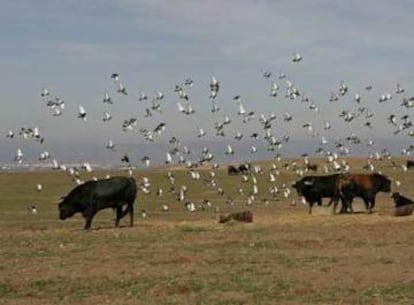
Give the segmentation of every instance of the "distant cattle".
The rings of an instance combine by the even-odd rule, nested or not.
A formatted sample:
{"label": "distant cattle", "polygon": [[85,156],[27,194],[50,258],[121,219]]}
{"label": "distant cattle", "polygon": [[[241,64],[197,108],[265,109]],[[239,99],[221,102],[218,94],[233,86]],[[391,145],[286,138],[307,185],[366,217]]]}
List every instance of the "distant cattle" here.
{"label": "distant cattle", "polygon": [[316,164],[312,164],[308,163],[310,164],[306,164],[306,170],[309,171],[315,171],[313,172],[317,171],[318,167],[318,165]]}
{"label": "distant cattle", "polygon": [[[113,208],[116,212],[116,218],[115,225],[118,226],[120,221],[126,214],[130,213],[130,225],[133,226],[133,205],[136,198],[137,188],[134,178],[130,177],[113,177],[113,178],[90,181],[76,187],[59,203],[59,216],[61,220],[71,217],[76,213],[81,213],[85,219],[85,224],[84,229],[89,230],[91,226],[92,220],[95,215],[99,210],[107,208]],[[125,209],[122,208],[126,205]]]}
{"label": "distant cattle", "polygon": [[245,174],[249,173],[250,169],[250,164],[246,163],[247,164],[243,164],[239,165],[238,169],[240,173]]}
{"label": "distant cattle", "polygon": [[414,168],[414,160],[407,160],[406,164],[407,168],[407,169]]}
{"label": "distant cattle", "polygon": [[295,188],[299,196],[303,196],[309,205],[309,214],[311,214],[313,205],[316,203],[320,206],[322,205],[322,198],[328,198],[332,199],[336,193],[336,185],[339,174],[332,174],[334,175],[318,176],[306,176],[292,185],[293,188]]}
{"label": "distant cattle", "polygon": [[235,175],[239,174],[239,172],[238,168],[232,165],[229,165],[227,171],[228,175]]}
{"label": "distant cattle", "polygon": [[219,219],[219,223],[225,223],[231,220],[234,220],[242,222],[246,222],[248,223],[253,222],[253,213],[250,211],[242,211],[244,212],[231,213],[227,215],[220,215]]}
{"label": "distant cattle", "polygon": [[348,207],[353,212],[352,202],[355,197],[359,197],[363,199],[367,212],[370,213],[375,206],[376,193],[381,192],[391,192],[391,180],[385,176],[377,173],[373,174],[343,174],[338,177],[336,187],[336,193],[333,202],[334,202],[333,213],[335,213],[339,199],[342,199],[342,204],[341,213],[345,211]]}

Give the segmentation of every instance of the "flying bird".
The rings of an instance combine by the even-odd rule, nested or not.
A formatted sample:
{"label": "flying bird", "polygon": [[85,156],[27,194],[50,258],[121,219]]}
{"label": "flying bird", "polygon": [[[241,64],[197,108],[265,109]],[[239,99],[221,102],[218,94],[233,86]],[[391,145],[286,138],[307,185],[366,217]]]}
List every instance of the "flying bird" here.
{"label": "flying bird", "polygon": [[87,120],[87,114],[83,106],[81,105],[79,105],[78,119],[79,118],[81,118],[86,124]]}
{"label": "flying bird", "polygon": [[145,92],[141,91],[138,99],[140,101],[144,101],[148,99],[148,98]]}
{"label": "flying bird", "polygon": [[117,93],[120,93],[125,95],[129,94],[127,92],[127,89],[125,85],[121,82],[118,83]]}
{"label": "flying bird", "polygon": [[215,99],[218,93],[220,87],[219,83],[215,77],[216,76],[212,76],[211,78],[210,87],[210,97],[211,99]]}
{"label": "flying bird", "polygon": [[109,95],[109,93],[105,93],[103,100],[103,103],[113,104],[113,100],[112,99]]}
{"label": "flying bird", "polygon": [[301,61],[302,59],[301,55],[298,53],[294,53],[293,57],[292,58],[292,62],[296,63]]}

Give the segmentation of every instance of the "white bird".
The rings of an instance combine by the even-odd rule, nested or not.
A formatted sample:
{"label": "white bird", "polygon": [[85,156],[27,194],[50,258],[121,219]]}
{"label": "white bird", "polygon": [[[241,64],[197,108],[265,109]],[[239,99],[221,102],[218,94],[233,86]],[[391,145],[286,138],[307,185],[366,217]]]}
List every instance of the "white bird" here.
{"label": "white bird", "polygon": [[220,109],[220,108],[215,101],[213,101],[212,106],[211,112],[214,113],[219,111]]}
{"label": "white bird", "polygon": [[288,122],[291,121],[292,121],[292,116],[287,112],[285,112],[284,115],[284,121]]}
{"label": "white bird", "polygon": [[87,118],[87,114],[83,106],[81,105],[79,105],[79,109],[78,118],[81,118],[86,124]]}
{"label": "white bird", "polygon": [[59,163],[58,163],[56,159],[53,159],[52,162],[52,169],[55,170],[60,169]]}
{"label": "white bird", "polygon": [[113,100],[112,99],[109,95],[110,94],[106,92],[103,99],[103,103],[113,104]]}
{"label": "white bird", "polygon": [[27,209],[33,214],[37,214],[37,207],[34,205],[31,206]]}
{"label": "white bird", "polygon": [[397,83],[397,85],[396,94],[400,94],[405,92],[405,90],[401,87],[399,83]]}
{"label": "white bird", "polygon": [[141,91],[140,94],[139,98],[138,99],[139,101],[143,101],[148,99],[148,98],[145,92]]}
{"label": "white bird", "polygon": [[6,137],[12,139],[14,136],[14,132],[12,130],[8,130],[7,135],[6,133]]}
{"label": "white bird", "polygon": [[194,203],[192,202],[188,202],[185,204],[185,208],[186,207],[188,211],[192,212],[196,211],[196,207]]}
{"label": "white bird", "polygon": [[219,83],[215,77],[216,76],[212,76],[211,78],[210,87],[210,97],[211,99],[215,99],[218,93],[219,89]]}
{"label": "white bird", "polygon": [[49,152],[45,151],[43,152],[41,152],[39,157],[38,160],[45,160],[49,158],[50,158],[50,156]]}
{"label": "white bird", "polygon": [[164,94],[160,91],[156,91],[155,94],[155,99],[158,100],[162,100],[164,98]]}
{"label": "white bird", "polygon": [[335,102],[339,100],[339,97],[333,92],[331,92],[331,96],[330,97],[329,102]]}
{"label": "white bird", "polygon": [[234,136],[235,139],[237,140],[241,140],[243,138],[243,134],[241,132],[237,132]]}
{"label": "white bird", "polygon": [[108,112],[104,112],[104,116],[102,120],[105,122],[107,122],[111,120],[112,118],[112,117]]}
{"label": "white bird", "polygon": [[92,172],[92,168],[90,164],[91,163],[85,162],[82,164],[82,169],[86,170],[88,172]]}
{"label": "white bird", "polygon": [[237,114],[241,115],[245,115],[247,112],[242,103],[240,101],[239,104],[239,109],[237,113]]}
{"label": "white bird", "polygon": [[272,82],[270,93],[270,96],[275,97],[277,97],[277,92],[279,89],[278,85],[274,82]]}
{"label": "white bird", "polygon": [[292,60],[292,62],[296,62],[294,63],[301,61],[302,59],[301,55],[298,53],[294,53]]}
{"label": "white bird", "polygon": [[180,102],[177,102],[178,111],[184,113],[186,112],[186,110]]}
{"label": "white bird", "polygon": [[57,117],[62,115],[62,113],[61,109],[57,108],[54,108],[53,111],[52,117],[53,116]]}
{"label": "white bird", "polygon": [[343,96],[347,93],[348,89],[347,85],[343,82],[345,81],[341,81],[339,91],[339,95]]}
{"label": "white bird", "polygon": [[166,164],[170,164],[172,161],[172,157],[170,153],[168,151],[166,154],[166,158],[165,162]]}
{"label": "white bird", "polygon": [[200,138],[206,135],[206,133],[202,128],[198,127],[198,132],[197,137]]}
{"label": "white bird", "polygon": [[258,193],[258,188],[257,184],[254,184],[253,187],[252,193],[255,195],[259,194]]}
{"label": "white bird", "polygon": [[127,94],[127,89],[125,85],[121,82],[119,82],[118,85],[117,92],[122,94],[127,95],[128,93]]}
{"label": "white bird", "polygon": [[162,211],[166,212],[169,211],[169,206],[167,204],[163,204],[161,208],[162,210]]}
{"label": "white bird", "polygon": [[141,162],[146,166],[148,167],[150,164],[150,158],[147,156],[145,156],[141,158]]}
{"label": "white bird", "polygon": [[112,140],[110,138],[107,143],[106,148],[110,150],[114,150],[115,148],[115,146]]}
{"label": "white bird", "polygon": [[41,95],[41,97],[45,97],[50,95],[50,91],[49,93],[48,89],[44,88],[42,88]]}
{"label": "white bird", "polygon": [[225,154],[228,155],[233,155],[234,153],[234,151],[232,147],[230,146],[232,145],[227,145],[227,148]]}
{"label": "white bird", "polygon": [[42,184],[37,184],[36,186],[36,190],[39,192],[43,190],[43,188]]}
{"label": "white bird", "polygon": [[194,180],[199,180],[200,178],[200,173],[197,171],[192,171],[194,170],[190,171],[191,178]]}
{"label": "white bird", "polygon": [[20,165],[23,161],[23,159],[24,155],[21,149],[19,148],[18,148],[15,156],[14,161],[18,162]]}

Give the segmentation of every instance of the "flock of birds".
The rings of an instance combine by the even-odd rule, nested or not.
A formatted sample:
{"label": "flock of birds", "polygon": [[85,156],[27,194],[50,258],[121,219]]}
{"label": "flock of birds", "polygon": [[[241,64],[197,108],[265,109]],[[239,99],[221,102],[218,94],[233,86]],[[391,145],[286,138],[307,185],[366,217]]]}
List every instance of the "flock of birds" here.
{"label": "flock of birds", "polygon": [[[211,103],[211,113],[217,118],[209,128],[196,126],[196,139],[202,139],[211,133],[218,138],[228,140],[223,153],[230,157],[237,155],[233,142],[249,143],[249,155],[255,154],[259,149],[265,149],[278,161],[282,161],[283,149],[291,139],[290,134],[280,135],[275,124],[299,124],[318,145],[313,154],[327,159],[321,171],[326,172],[350,172],[351,168],[344,157],[350,154],[352,146],[365,144],[368,148],[365,169],[372,172],[376,171],[374,160],[391,159],[391,152],[385,147],[375,152],[373,139],[365,139],[354,132],[343,138],[332,138],[330,131],[335,122],[335,117],[326,118],[322,116],[321,108],[283,72],[275,77],[272,71],[264,71],[263,76],[269,89],[266,95],[276,101],[284,99],[290,102],[300,102],[293,107],[303,107],[303,112],[309,111],[317,115],[317,122],[323,122],[323,128],[317,128],[315,122],[309,121],[298,122],[293,114],[286,111],[282,113],[259,113],[255,110],[246,108],[242,95],[237,94],[232,98],[236,108],[235,115],[224,114],[217,99],[223,87],[216,77],[212,76],[208,87],[210,91],[208,97]],[[383,124],[389,126],[391,135],[414,139],[414,130],[409,111],[414,107],[414,96],[407,95],[406,90],[397,82],[394,93],[380,92],[376,99],[370,93],[373,89],[372,85],[365,86],[364,92],[351,93],[345,81],[340,81],[338,87],[332,91],[322,106],[327,107],[332,104],[338,105],[344,99],[350,97],[353,104],[346,103],[336,118],[352,126],[358,121],[358,128],[375,128],[373,121],[375,104],[394,103],[395,113],[390,113]],[[222,196],[225,192],[216,179],[216,169],[220,167],[213,149],[204,146],[199,152],[194,153],[178,135],[169,137],[164,163],[180,165],[188,169],[191,179],[204,181],[207,187],[214,190]],[[163,108],[166,103],[164,93],[157,89],[152,97],[142,90],[135,99],[144,107],[142,115],[155,123],[152,128],[139,126],[137,117],[124,118],[119,127],[120,131],[139,135],[150,144],[160,142],[168,126],[163,117]],[[298,162],[281,167],[273,163],[269,173],[269,182],[273,185],[267,189],[271,197],[282,196],[288,199],[292,192],[286,184],[277,185],[277,177],[282,169],[294,171],[299,178],[306,173],[309,162],[309,153],[303,153],[303,162],[301,166]],[[176,98],[177,111],[180,116],[196,116],[197,110],[190,92],[195,84],[191,78],[187,78],[181,84],[177,84],[172,91]],[[37,159],[42,162],[50,163],[52,169],[66,171],[77,185],[84,182],[81,178],[81,171],[91,172],[95,169],[86,161],[77,166],[69,166],[54,156],[53,152],[42,150]],[[173,173],[169,171],[166,177],[171,187],[169,191],[191,212],[212,207],[211,202],[207,199],[199,203],[187,200],[186,195],[188,190],[186,186],[176,187]],[[254,203],[259,193],[259,188],[256,176],[265,172],[256,164],[248,174],[241,176],[242,182],[252,181],[252,188],[247,191],[242,187],[238,187],[238,193],[246,199],[246,206]],[[51,116],[58,117],[65,115],[66,108],[64,99],[53,95],[47,88],[43,88],[39,94]],[[24,126],[16,131],[8,130],[5,136],[11,140],[18,137],[43,145],[46,138],[36,126],[30,127]],[[129,96],[130,92],[118,73],[113,73],[109,76],[115,87],[115,96]],[[124,151],[118,158],[125,166],[131,176],[135,165],[129,153]],[[74,118],[88,125],[88,111],[84,105],[78,105],[78,112]],[[108,91],[103,94],[102,102],[109,108],[115,103],[115,97]],[[146,177],[139,184],[142,193],[147,194],[151,192],[151,183]],[[13,159],[17,164],[25,163],[25,155],[22,149],[18,148]],[[142,166],[150,168],[152,160],[150,154],[138,157]],[[402,156],[410,156],[414,154],[414,143],[401,149]],[[207,164],[212,166],[207,177],[202,177],[197,167]],[[109,109],[103,112],[102,121],[105,125],[114,121]],[[109,138],[105,146],[109,152],[118,153],[116,143]],[[235,121],[245,126],[249,133],[231,129]],[[303,60],[300,54],[294,53],[291,59],[292,64],[297,65]],[[164,192],[159,187],[156,191],[157,197],[162,197]],[[160,208],[164,211],[169,211],[169,206],[165,204]],[[230,204],[234,204],[234,199],[229,197],[225,201]],[[44,187],[38,183],[35,188],[40,192]],[[30,210],[36,214],[36,208],[31,205]],[[395,178],[395,184],[400,185],[399,181]],[[402,166],[400,170],[408,170]],[[264,202],[268,202],[264,195]]]}

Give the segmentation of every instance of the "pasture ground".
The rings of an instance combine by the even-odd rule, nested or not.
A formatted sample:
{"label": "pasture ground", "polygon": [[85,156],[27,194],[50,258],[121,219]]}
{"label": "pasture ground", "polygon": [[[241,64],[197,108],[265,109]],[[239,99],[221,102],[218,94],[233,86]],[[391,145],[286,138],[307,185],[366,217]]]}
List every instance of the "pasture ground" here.
{"label": "pasture ground", "polygon": [[[259,198],[267,197],[269,163],[262,163],[264,174],[259,176],[259,197],[252,206],[246,208],[244,198],[237,193],[239,185],[248,190],[251,184],[241,184],[240,176],[228,177],[224,167],[217,171],[217,182],[227,192],[222,198],[200,181],[191,181],[186,170],[173,169],[177,186],[186,184],[189,190],[187,196],[190,200],[210,199],[214,207],[203,211],[189,212],[167,192],[169,185],[165,177],[167,169],[134,171],[137,182],[145,175],[152,181],[153,191],[150,195],[139,193],[136,208],[134,228],[128,227],[128,219],[122,220],[123,228],[113,228],[112,211],[101,211],[94,220],[91,232],[83,232],[83,219],[78,215],[63,222],[58,220],[56,201],[75,186],[64,172],[52,172],[0,173],[0,304],[245,304],[414,304],[414,216],[392,217],[390,194],[379,193],[375,213],[368,215],[364,213],[361,201],[357,199],[354,206],[358,214],[332,216],[328,207],[316,208],[314,215],[308,215],[306,206],[300,204],[290,205],[296,195],[294,189],[289,199],[279,197],[265,205]],[[398,189],[393,182],[393,189],[414,199],[414,173],[391,167],[387,160],[375,164],[385,174],[402,182]],[[249,208],[255,216],[252,224],[236,223],[218,224],[216,208],[221,212],[240,211]],[[298,179],[291,170],[281,169],[276,185],[289,184]],[[154,194],[157,185],[165,188],[164,195],[161,199]],[[224,202],[227,195],[234,197],[236,204],[231,207]],[[37,204],[38,213],[34,216],[26,208],[32,204]],[[361,171],[361,160],[350,160],[356,171]],[[107,172],[95,172],[81,177],[86,180],[93,174],[103,178]],[[169,203],[170,212],[161,212],[161,203]],[[39,193],[35,189],[36,183],[42,183],[45,189]],[[140,215],[140,209],[145,209],[149,217],[142,219]],[[206,176],[210,169],[201,170],[202,176]],[[113,176],[125,172],[110,172]],[[402,159],[396,163],[404,164]]]}

